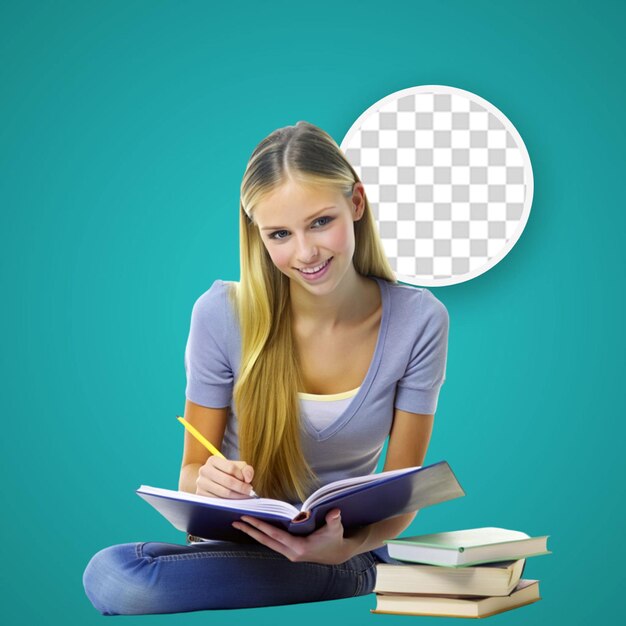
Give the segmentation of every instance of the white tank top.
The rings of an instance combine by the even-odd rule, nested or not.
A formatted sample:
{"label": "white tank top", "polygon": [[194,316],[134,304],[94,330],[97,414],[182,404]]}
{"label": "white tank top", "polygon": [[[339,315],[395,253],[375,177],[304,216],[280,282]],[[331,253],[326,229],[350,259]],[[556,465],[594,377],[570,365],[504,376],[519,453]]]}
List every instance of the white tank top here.
{"label": "white tank top", "polygon": [[333,421],[343,414],[352,399],[359,392],[360,386],[355,389],[335,394],[312,394],[299,392],[301,414],[317,432],[320,432],[330,425]]}

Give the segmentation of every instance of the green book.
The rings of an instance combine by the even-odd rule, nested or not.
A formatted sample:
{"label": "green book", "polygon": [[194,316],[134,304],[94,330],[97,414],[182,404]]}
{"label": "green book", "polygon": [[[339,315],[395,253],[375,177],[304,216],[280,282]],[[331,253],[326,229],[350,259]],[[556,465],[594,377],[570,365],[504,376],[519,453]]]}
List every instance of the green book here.
{"label": "green book", "polygon": [[521,559],[551,553],[547,548],[547,540],[550,535],[533,537],[519,531],[490,527],[478,528],[399,538],[385,541],[389,555],[397,560],[449,567],[462,567],[484,563]]}

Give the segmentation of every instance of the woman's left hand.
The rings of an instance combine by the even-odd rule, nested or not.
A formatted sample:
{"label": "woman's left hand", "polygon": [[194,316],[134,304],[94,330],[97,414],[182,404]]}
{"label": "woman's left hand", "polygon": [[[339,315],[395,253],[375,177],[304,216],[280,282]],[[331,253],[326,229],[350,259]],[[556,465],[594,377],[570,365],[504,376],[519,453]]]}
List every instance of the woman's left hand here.
{"label": "woman's left hand", "polygon": [[283,555],[293,562],[311,562],[325,564],[341,564],[353,556],[349,540],[344,538],[344,532],[339,509],[333,509],[326,514],[326,524],[306,537],[296,536],[265,522],[249,516],[242,516],[240,522],[232,522],[234,527],[244,532],[255,539],[260,543]]}

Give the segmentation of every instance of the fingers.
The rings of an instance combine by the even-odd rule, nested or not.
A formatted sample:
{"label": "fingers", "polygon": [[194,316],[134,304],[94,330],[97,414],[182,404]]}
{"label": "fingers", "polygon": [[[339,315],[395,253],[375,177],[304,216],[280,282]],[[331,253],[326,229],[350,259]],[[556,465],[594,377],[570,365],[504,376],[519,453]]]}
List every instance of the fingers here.
{"label": "fingers", "polygon": [[295,561],[299,553],[298,546],[301,546],[303,540],[300,538],[295,538],[287,532],[273,526],[255,518],[248,516],[242,516],[240,520],[232,523],[233,527],[244,532],[256,540],[260,543],[285,556],[290,560]]}
{"label": "fingers", "polygon": [[337,564],[345,561],[350,556],[344,556],[347,550],[344,538],[340,512],[337,508],[328,512],[326,516],[326,525],[306,537],[298,537],[261,520],[248,515],[242,515],[240,520],[232,522],[233,527],[247,534],[260,543],[283,555],[292,562],[307,561],[318,563]]}
{"label": "fingers", "polygon": [[223,458],[215,456],[216,457],[211,457],[213,465],[225,473],[233,475],[238,479],[245,482],[250,483],[254,476],[254,470],[252,466],[243,461],[233,461]]}
{"label": "fingers", "polygon": [[250,498],[252,488],[250,483],[254,475],[254,468],[243,461],[233,461],[217,456],[211,456],[200,469],[196,483],[196,493],[200,495],[223,498],[237,499]]}
{"label": "fingers", "polygon": [[251,483],[254,477],[254,468],[246,463],[242,461],[242,473],[244,477],[245,482],[250,483]]}
{"label": "fingers", "polygon": [[240,462],[230,460],[217,456],[211,456],[206,463],[210,463],[217,469],[236,478],[241,481],[243,480],[243,475]]}
{"label": "fingers", "polygon": [[344,530],[342,521],[341,512],[339,509],[335,509],[328,512],[325,517],[326,525],[319,530],[325,530],[333,535],[339,536],[343,538],[344,534]]}

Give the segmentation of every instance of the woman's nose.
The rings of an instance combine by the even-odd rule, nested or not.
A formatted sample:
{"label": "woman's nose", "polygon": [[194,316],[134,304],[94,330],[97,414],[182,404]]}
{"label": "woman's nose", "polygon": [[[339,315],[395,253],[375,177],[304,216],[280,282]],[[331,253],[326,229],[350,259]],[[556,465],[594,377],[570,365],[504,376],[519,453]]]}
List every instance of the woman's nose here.
{"label": "woman's nose", "polygon": [[318,250],[316,245],[313,242],[309,241],[303,236],[298,238],[297,249],[297,256],[300,262],[305,265],[310,264],[318,260]]}

